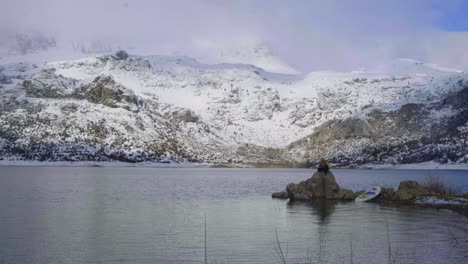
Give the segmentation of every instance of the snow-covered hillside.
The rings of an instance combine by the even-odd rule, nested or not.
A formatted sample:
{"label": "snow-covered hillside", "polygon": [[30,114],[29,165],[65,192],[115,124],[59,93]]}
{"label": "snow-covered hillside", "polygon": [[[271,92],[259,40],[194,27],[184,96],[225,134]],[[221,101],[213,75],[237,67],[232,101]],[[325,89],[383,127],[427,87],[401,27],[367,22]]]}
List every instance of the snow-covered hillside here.
{"label": "snow-covered hillside", "polygon": [[118,82],[132,90],[137,95],[147,100],[156,99],[162,106],[157,110],[163,113],[180,108],[192,110],[201,120],[217,130],[219,136],[233,144],[240,143],[250,143],[268,147],[282,147],[312,132],[313,128],[328,120],[345,118],[350,116],[363,114],[362,108],[392,110],[396,109],[407,103],[429,102],[439,100],[444,95],[460,89],[457,83],[465,74],[417,74],[406,76],[387,76],[379,74],[329,73],[312,73],[302,79],[298,76],[291,76],[272,74],[255,67],[231,64],[207,65],[185,57],[174,57],[155,56],[151,57],[135,57],[133,61],[121,60],[113,60],[103,61],[98,58],[88,58],[72,62],[50,63],[56,69],[56,73],[65,77],[89,82],[100,75],[111,75]]}
{"label": "snow-covered hillside", "polygon": [[[256,163],[276,163],[301,162],[313,156],[297,144],[333,120],[367,120],[376,112],[392,113],[409,104],[436,105],[447,97],[461,91],[468,86],[468,74],[410,60],[399,60],[374,72],[357,71],[349,73],[327,72],[316,72],[306,75],[273,73],[252,65],[227,63],[217,64],[203,64],[192,58],[180,56],[128,56],[124,51],[117,54],[40,65],[12,64],[0,66],[0,95],[2,102],[0,117],[0,142],[3,146],[3,155],[17,155],[33,159],[42,152],[35,148],[47,148],[48,152],[68,151],[70,160],[99,155],[112,159],[139,161],[143,160],[184,158],[196,161]],[[459,107],[447,106],[429,109],[431,123],[458,115],[467,107],[464,103]],[[63,155],[56,155],[58,159],[63,159]],[[78,153],[75,146],[82,148]]]}

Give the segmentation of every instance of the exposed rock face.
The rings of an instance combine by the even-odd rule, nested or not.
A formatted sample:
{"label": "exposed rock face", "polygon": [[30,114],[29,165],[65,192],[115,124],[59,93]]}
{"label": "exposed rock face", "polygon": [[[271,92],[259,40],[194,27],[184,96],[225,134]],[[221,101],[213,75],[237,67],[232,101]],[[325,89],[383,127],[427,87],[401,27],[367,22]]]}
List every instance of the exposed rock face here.
{"label": "exposed rock face", "polygon": [[23,86],[28,96],[36,98],[52,98],[57,99],[69,97],[76,87],[76,81],[70,78],[66,78],[62,76],[56,74],[54,69],[45,69],[35,74],[30,78],[23,81]]}
{"label": "exposed rock face", "polygon": [[292,183],[287,186],[286,190],[290,199],[295,200],[311,200],[319,198],[334,199],[355,199],[356,196],[354,192],[345,189],[341,189],[337,183],[333,174],[329,171],[328,173],[316,172],[311,178],[297,184]]}
{"label": "exposed rock face", "polygon": [[191,123],[195,123],[199,121],[199,118],[193,111],[185,109],[181,109],[180,111],[174,111],[170,113],[167,114],[167,116],[173,120],[181,122]]}
{"label": "exposed rock face", "polygon": [[381,190],[380,198],[383,200],[385,200],[390,201],[394,199],[395,193],[394,189],[390,187],[388,188],[382,187]]}
{"label": "exposed rock face", "polygon": [[58,89],[52,86],[47,86],[43,83],[37,80],[25,80],[23,83],[27,95],[32,97],[47,98],[58,98],[63,97],[63,94],[60,89]]}
{"label": "exposed rock face", "polygon": [[125,60],[129,57],[128,53],[124,50],[119,50],[119,52],[118,50],[114,56],[111,56],[116,60]]}
{"label": "exposed rock face", "polygon": [[442,103],[444,104],[442,105],[450,105],[455,108],[466,108],[468,105],[468,86],[465,86],[465,88],[454,94],[445,98]]}
{"label": "exposed rock face", "polygon": [[130,111],[136,111],[141,107],[142,103],[140,99],[134,94],[132,90],[128,89],[122,85],[115,82],[115,80],[110,76],[106,76],[102,75],[95,78],[95,79],[86,89],[84,96],[88,101],[105,105],[114,108],[121,107]]}
{"label": "exposed rock face", "polygon": [[385,163],[400,164],[415,163],[432,160],[442,163],[452,161],[467,162],[466,154],[467,144],[465,140],[468,131],[467,127],[468,117],[468,88],[459,82],[459,87],[464,87],[456,93],[452,93],[434,104],[410,103],[401,106],[401,108],[390,111],[383,111],[379,109],[369,110],[365,117],[340,120],[334,120],[326,122],[314,129],[314,133],[289,145],[287,149],[296,157],[302,157],[308,160],[317,160],[324,157],[336,164],[345,165],[372,163]]}
{"label": "exposed rock face", "polygon": [[336,140],[352,138],[360,138],[365,137],[367,138],[371,136],[371,129],[369,125],[365,120],[353,118],[342,120],[335,120],[328,122],[321,126],[317,128],[311,136],[311,144],[324,143],[332,140]]}

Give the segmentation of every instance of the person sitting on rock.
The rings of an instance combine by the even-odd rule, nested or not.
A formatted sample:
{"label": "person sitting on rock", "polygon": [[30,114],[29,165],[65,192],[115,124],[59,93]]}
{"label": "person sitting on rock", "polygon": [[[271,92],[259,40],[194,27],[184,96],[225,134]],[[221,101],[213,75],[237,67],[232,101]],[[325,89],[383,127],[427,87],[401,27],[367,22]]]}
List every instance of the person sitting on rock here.
{"label": "person sitting on rock", "polygon": [[330,167],[331,167],[329,162],[324,159],[322,159],[321,158],[320,163],[317,169],[320,172],[324,172],[325,174],[329,171]]}

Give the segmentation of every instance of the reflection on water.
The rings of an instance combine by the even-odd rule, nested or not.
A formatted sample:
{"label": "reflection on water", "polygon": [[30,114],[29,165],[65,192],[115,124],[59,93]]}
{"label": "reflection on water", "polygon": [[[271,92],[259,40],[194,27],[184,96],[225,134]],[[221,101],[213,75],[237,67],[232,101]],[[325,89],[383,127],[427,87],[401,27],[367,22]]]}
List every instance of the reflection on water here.
{"label": "reflection on water", "polygon": [[304,207],[303,208],[306,212],[308,207],[311,215],[315,217],[317,226],[317,234],[311,238],[311,239],[316,247],[318,244],[318,250],[315,251],[313,255],[312,254],[311,248],[306,249],[307,254],[303,258],[300,257],[294,260],[296,262],[302,262],[309,263],[316,262],[321,263],[324,261],[325,243],[327,237],[329,220],[335,209],[335,206],[339,203],[344,203],[334,200],[318,199],[310,202],[296,201],[292,201],[288,202],[288,206],[290,210],[294,210],[294,206]]}
{"label": "reflection on water", "polygon": [[319,219],[319,223],[321,224],[325,224],[329,221],[326,221],[333,212],[335,208],[336,201],[323,199],[318,199],[320,200],[313,201],[311,204],[314,213]]}
{"label": "reflection on water", "polygon": [[[309,228],[316,229],[295,242],[288,234],[284,242],[295,249],[295,253],[291,259],[295,262],[350,263],[352,258],[354,263],[387,263],[390,254],[391,263],[465,263],[468,244],[466,239],[468,232],[468,218],[448,211],[439,211],[431,209],[417,210],[411,207],[384,207],[377,203],[365,203],[343,202],[319,200],[314,202],[298,202],[288,203],[288,212],[294,216],[294,226],[298,228],[292,233],[309,232]],[[297,215],[310,215],[314,217],[302,218]]]}
{"label": "reflection on water", "polygon": [[[468,222],[466,217],[444,210],[384,207],[376,203],[361,203],[320,200],[312,202],[291,202],[270,198],[270,193],[284,187],[288,183],[310,178],[311,170],[187,169],[114,168],[13,168],[1,167],[0,175],[0,263],[201,263],[204,258],[205,231],[204,214],[207,218],[206,226],[208,257],[210,263],[277,263],[279,259],[274,249],[276,231],[290,263],[351,263],[351,257],[354,263],[388,263],[389,240],[393,257],[400,263],[464,263],[467,245]],[[378,182],[393,183],[391,170],[384,180],[384,171],[373,177],[367,170],[340,170],[335,173],[342,186],[365,186]],[[456,182],[461,178],[456,172],[450,180]],[[415,171],[407,177],[420,177]]]}
{"label": "reflection on water", "polygon": [[293,207],[298,205],[308,207],[312,208],[311,209],[312,214],[317,217],[318,221],[316,221],[320,224],[327,224],[328,222],[327,220],[332,213],[333,213],[335,209],[335,205],[340,202],[336,200],[318,199],[310,202],[298,201],[289,201],[288,203],[288,207]]}

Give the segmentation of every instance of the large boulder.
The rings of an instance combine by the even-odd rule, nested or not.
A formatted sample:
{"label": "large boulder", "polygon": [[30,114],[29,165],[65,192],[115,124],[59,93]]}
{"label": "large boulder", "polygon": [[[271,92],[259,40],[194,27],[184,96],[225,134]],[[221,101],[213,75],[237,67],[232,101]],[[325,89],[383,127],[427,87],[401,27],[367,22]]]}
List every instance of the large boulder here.
{"label": "large boulder", "polygon": [[352,191],[347,189],[341,188],[339,192],[336,194],[335,194],[333,198],[335,199],[348,200],[352,200],[356,199],[357,195]]}
{"label": "large boulder", "polygon": [[297,184],[292,183],[287,186],[286,190],[290,199],[295,200],[311,200],[320,198],[331,199],[354,199],[356,196],[354,192],[345,189],[341,189],[337,183],[334,176],[332,172],[327,172],[329,173],[317,172],[310,178]]}
{"label": "large boulder", "polygon": [[387,201],[391,201],[395,199],[395,192],[393,188],[391,187],[387,187],[389,188],[382,187],[381,189],[380,198],[383,200]]}
{"label": "large boulder", "polygon": [[412,201],[421,196],[427,195],[429,194],[427,190],[422,187],[418,182],[414,181],[404,181],[400,182],[399,187],[397,191],[394,196],[394,199],[398,201]]}

